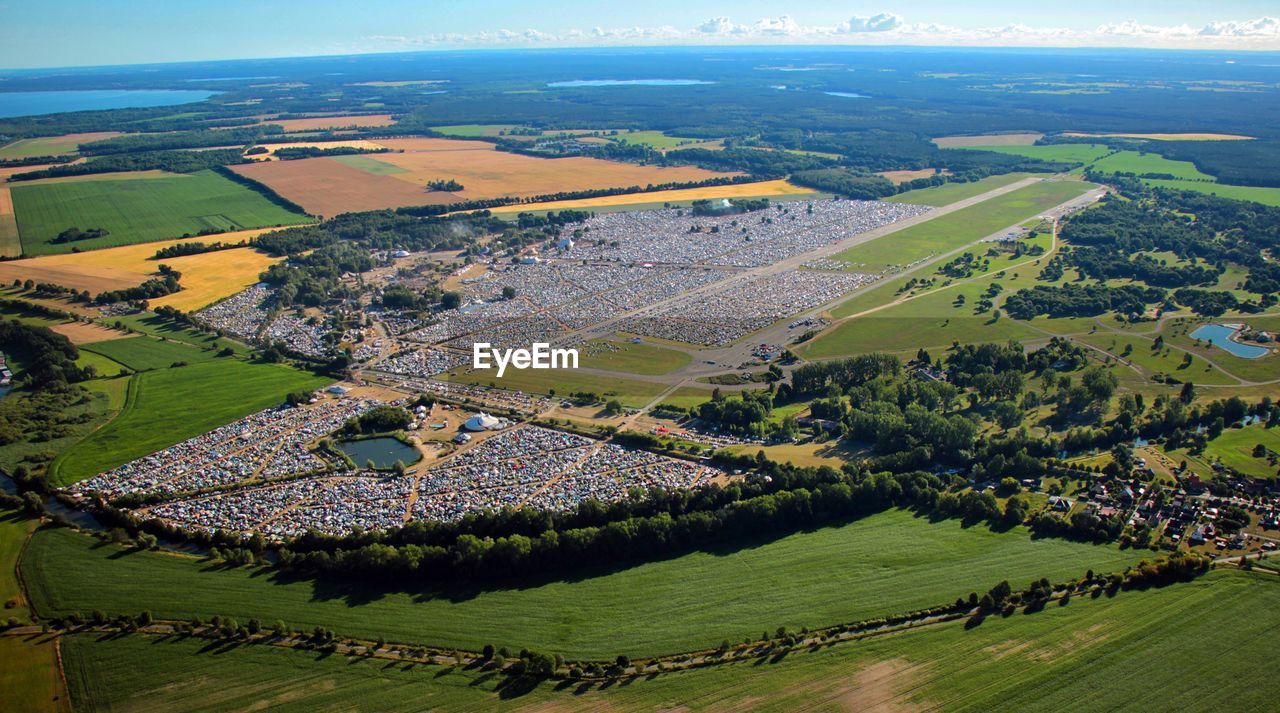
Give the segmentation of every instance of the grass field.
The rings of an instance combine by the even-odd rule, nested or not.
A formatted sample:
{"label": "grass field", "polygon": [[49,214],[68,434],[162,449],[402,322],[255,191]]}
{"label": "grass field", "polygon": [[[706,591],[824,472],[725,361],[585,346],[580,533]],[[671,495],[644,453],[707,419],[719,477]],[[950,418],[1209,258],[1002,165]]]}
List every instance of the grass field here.
{"label": "grass field", "polygon": [[975,196],[1011,184],[1028,177],[1029,174],[1011,173],[991,176],[973,182],[950,182],[939,186],[909,191],[884,199],[891,202],[898,202],[939,207]]}
{"label": "grass field", "polygon": [[1048,161],[1059,162],[1089,164],[1104,156],[1112,150],[1108,146],[1093,144],[1058,144],[1041,146],[979,146],[965,147],[970,149],[1020,156]]}
{"label": "grass field", "polygon": [[125,366],[106,357],[87,350],[81,349],[78,357],[76,361],[77,366],[82,368],[90,366],[94,367],[95,371],[98,376],[116,376]]}
{"label": "grass field", "polygon": [[[225,231],[305,222],[308,218],[275,205],[258,194],[210,171],[204,171],[193,174],[141,180],[105,180],[13,186],[11,190],[24,251],[28,255],[70,252],[74,246],[84,250],[167,239],[211,229]],[[47,242],[69,227],[107,229],[110,234],[101,238],[61,244]]]}
{"label": "grass field", "polygon": [[65,640],[63,653],[73,700],[81,710],[153,711],[184,710],[243,710],[267,702],[271,709],[309,711],[342,708],[354,700],[377,710],[538,711],[636,710],[792,711],[816,706],[824,710],[997,710],[1058,711],[1070,709],[1220,711],[1225,700],[1237,710],[1268,710],[1280,687],[1264,666],[1280,616],[1280,584],[1263,576],[1221,571],[1189,584],[1095,599],[1082,598],[1032,614],[990,618],[971,630],[958,622],[816,650],[634,680],[621,685],[556,688],[551,682],[520,693],[496,690],[500,680],[478,673],[435,667],[390,666],[381,662],[254,646],[210,646],[205,641],[176,638],[126,637],[104,640],[78,635]]}
{"label": "grass field", "polygon": [[82,351],[96,353],[136,371],[170,368],[176,362],[196,363],[205,362],[215,359],[216,352],[198,349],[185,343],[174,341],[163,341],[147,336],[137,336],[99,342],[83,347]]}
{"label": "grass field", "polygon": [[591,368],[646,375],[663,375],[686,365],[693,359],[689,354],[672,349],[645,344],[611,341],[602,342],[614,346],[615,351],[603,351],[582,354],[579,366],[585,368]]}
{"label": "grass field", "polygon": [[689,409],[710,400],[712,392],[707,388],[691,386],[681,386],[660,403]]}
{"label": "grass field", "polygon": [[1183,141],[1250,140],[1255,137],[1216,133],[1089,133],[1067,132],[1064,136],[1079,137],[1106,137],[1135,138],[1153,140]]}
{"label": "grass field", "polygon": [[151,305],[164,305],[187,311],[197,310],[257,282],[260,273],[279,260],[251,248],[238,248],[158,260],[152,259],[158,249],[180,243],[221,241],[232,244],[247,241],[269,229],[255,229],[202,238],[136,244],[77,253],[46,255],[21,260],[0,262],[0,283],[10,283],[14,279],[30,279],[62,285],[93,294],[135,286],[156,276],[160,264],[168,265],[182,274],[180,282],[183,289],[173,294],[149,300]]}
{"label": "grass field", "polygon": [[62,712],[73,710],[61,680],[54,641],[44,638],[33,640],[7,636],[0,639],[0,689],[3,693],[4,710],[34,713],[43,711]]}
{"label": "grass field", "polygon": [[1209,385],[1226,385],[1238,383],[1236,379],[1211,365],[1203,359],[1194,359],[1190,366],[1182,367],[1186,352],[1166,346],[1160,350],[1153,350],[1154,340],[1140,336],[1101,332],[1076,339],[1104,350],[1126,361],[1132,362],[1153,373],[1163,373],[1171,375],[1182,381],[1191,381],[1196,384]]}
{"label": "grass field", "polygon": [[931,140],[941,148],[962,148],[996,146],[1029,146],[1044,137],[1042,133],[1027,132],[1023,133],[993,134],[979,135],[938,137]]}
{"label": "grass field", "polygon": [[1217,461],[1248,475],[1261,478],[1270,479],[1276,477],[1277,467],[1270,464],[1266,457],[1256,458],[1251,455],[1255,445],[1261,444],[1273,453],[1280,453],[1280,430],[1259,425],[1253,425],[1243,428],[1226,428],[1219,437],[1210,441],[1198,459],[1210,463]]}
{"label": "grass field", "polygon": [[[87,381],[81,384],[90,394],[89,401],[62,409],[62,414],[72,421],[57,437],[41,442],[24,439],[0,446],[0,468],[9,473],[21,464],[31,468],[39,467],[57,454],[71,447],[118,413],[124,402],[129,379],[112,378]],[[5,397],[6,403],[31,398],[29,392],[17,391]]]}
{"label": "grass field", "polygon": [[1161,179],[1144,179],[1142,182],[1150,186],[1178,190],[1194,191],[1218,196],[1223,198],[1252,201],[1271,206],[1280,206],[1280,188],[1268,187],[1239,186],[1199,181],[1165,180]]}
{"label": "grass field", "polygon": [[621,206],[638,206],[661,207],[663,203],[682,203],[702,199],[813,196],[819,195],[811,189],[798,186],[782,179],[766,181],[699,188],[636,193],[585,199],[580,199],[524,204],[495,208],[490,211],[496,215],[553,210],[603,208]]}
{"label": "grass field", "polygon": [[42,614],[99,608],[111,612],[148,609],[158,616],[228,615],[271,622],[278,618],[307,629],[321,624],[347,634],[479,649],[485,643],[527,646],[572,656],[611,658],[619,653],[635,656],[713,646],[725,638],[735,641],[780,627],[818,626],[947,603],[974,590],[984,591],[1002,579],[1022,583],[1041,576],[1057,579],[1081,575],[1087,568],[1108,572],[1140,559],[1140,553],[1055,539],[1032,540],[1023,528],[999,534],[980,526],[965,528],[953,520],[934,524],[901,510],[869,517],[846,526],[825,528],[732,549],[708,551],[562,581],[528,583],[490,590],[451,589],[374,592],[357,586],[306,582],[281,583],[247,569],[220,571],[197,558],[155,553],[125,554],[80,534],[59,530],[40,531],[31,541],[21,567],[33,603]]}
{"label": "grass field", "polygon": [[467,125],[451,125],[430,127],[435,131],[446,135],[467,138],[496,137],[504,132],[523,127],[513,124],[469,124]]}
{"label": "grass field", "polygon": [[636,145],[642,145],[663,151],[680,148],[707,148],[714,147],[719,148],[721,145],[719,140],[714,140],[669,136],[660,131],[632,131],[630,132],[621,132],[615,136],[607,136],[611,140]]}
{"label": "grass field", "polygon": [[0,159],[22,159],[40,156],[51,156],[77,153],[79,144],[121,136],[121,132],[109,131],[73,134],[51,137],[41,137],[18,140],[0,147]]}
{"label": "grass field", "polygon": [[1146,154],[1135,151],[1122,151],[1097,161],[1091,167],[1094,171],[1105,173],[1168,174],[1178,179],[1214,182],[1216,179],[1212,176],[1201,172],[1190,162],[1169,160],[1158,154]]}
{"label": "grass field", "polygon": [[852,269],[862,272],[877,272],[896,265],[906,265],[929,256],[943,254],[1025,220],[1093,189],[1093,184],[1076,181],[1042,181],[1037,183],[931,220],[913,225],[880,238],[856,246],[836,255],[837,259],[851,263]]}
{"label": "grass field", "polygon": [[253,364],[229,358],[143,373],[132,378],[127,401],[121,413],[109,423],[63,453],[50,468],[50,480],[60,485],[69,484],[202,433],[246,415],[279,403],[290,391],[319,388],[330,380],[279,365]]}
{"label": "grass field", "polygon": [[374,114],[370,115],[357,115],[318,117],[311,117],[299,119],[265,119],[263,124],[274,124],[282,126],[287,133],[313,131],[319,131],[357,127],[385,127],[394,123],[393,117],[388,114]]}
{"label": "grass field", "polygon": [[7,186],[0,185],[0,257],[15,257],[22,254],[22,247],[10,190]]}
{"label": "grass field", "polygon": [[38,520],[20,516],[14,511],[0,510],[0,602],[3,606],[3,613],[0,618],[4,620],[12,617],[24,622],[29,620],[27,603],[18,581],[16,570],[20,551],[27,538],[38,524]]}
{"label": "grass field", "polygon": [[181,327],[150,312],[140,312],[140,313],[113,318],[112,323],[118,322],[129,328],[142,333],[188,344],[204,349],[211,347],[222,348],[229,347],[241,355],[249,353],[251,350],[243,344],[194,329]]}
{"label": "grass field", "polygon": [[638,408],[644,406],[666,388],[664,384],[621,377],[610,377],[563,369],[547,370],[524,369],[520,370],[508,368],[502,378],[497,378],[495,370],[456,371],[445,378],[450,381],[488,386],[492,385],[502,388],[545,394],[553,392],[557,395],[566,397],[574,392],[593,392],[605,399],[616,398],[625,406]]}

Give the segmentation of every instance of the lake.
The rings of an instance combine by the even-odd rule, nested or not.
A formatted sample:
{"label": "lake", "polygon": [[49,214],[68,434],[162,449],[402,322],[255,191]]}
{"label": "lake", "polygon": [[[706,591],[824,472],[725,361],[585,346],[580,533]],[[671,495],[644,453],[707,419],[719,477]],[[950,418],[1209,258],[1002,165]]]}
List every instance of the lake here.
{"label": "lake", "polygon": [[578,80],[551,82],[547,84],[548,87],[557,88],[628,86],[684,86],[714,84],[715,82],[702,80],[688,79],[636,79],[632,80]]}
{"label": "lake", "polygon": [[871,98],[870,96],[852,92],[829,91],[825,91],[824,94],[831,96],[847,98],[853,98],[860,99]]}
{"label": "lake", "polygon": [[397,460],[406,465],[416,462],[422,457],[417,449],[391,437],[380,437],[367,439],[339,442],[335,444],[337,448],[350,457],[357,467],[364,467],[371,460],[376,468],[391,468]]}
{"label": "lake", "polygon": [[1236,330],[1229,326],[1218,324],[1208,324],[1198,328],[1190,334],[1191,338],[1206,340],[1236,356],[1250,359],[1262,357],[1268,353],[1268,349],[1258,346],[1239,343],[1231,339]]}
{"label": "lake", "polygon": [[0,118],[79,111],[166,106],[204,101],[218,92],[204,90],[75,90],[69,91],[0,92]]}

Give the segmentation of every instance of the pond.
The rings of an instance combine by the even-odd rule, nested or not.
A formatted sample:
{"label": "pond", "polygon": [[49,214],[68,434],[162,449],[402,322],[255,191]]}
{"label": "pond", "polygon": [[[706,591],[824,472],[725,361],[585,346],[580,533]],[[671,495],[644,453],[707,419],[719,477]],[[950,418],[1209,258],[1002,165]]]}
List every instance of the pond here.
{"label": "pond", "polygon": [[623,86],[683,86],[713,84],[715,82],[692,79],[649,79],[615,80],[601,79],[603,80],[576,80],[551,82],[546,85],[553,88],[602,87]]}
{"label": "pond", "polygon": [[861,99],[872,98],[869,96],[853,92],[831,91],[825,91],[824,94],[837,97]]}
{"label": "pond", "polygon": [[1262,357],[1268,353],[1268,349],[1258,346],[1239,343],[1231,338],[1236,332],[1236,328],[1220,324],[1207,324],[1196,329],[1189,335],[1193,338],[1205,340],[1220,348],[1221,348],[1238,357],[1252,359]]}
{"label": "pond", "polygon": [[406,465],[416,462],[422,457],[417,449],[395,438],[389,437],[380,437],[365,439],[339,442],[335,444],[337,448],[350,457],[357,467],[364,467],[371,460],[376,468],[391,468],[397,460]]}
{"label": "pond", "polygon": [[79,111],[168,106],[203,101],[217,93],[205,90],[69,90],[62,91],[0,92],[0,117],[15,117]]}

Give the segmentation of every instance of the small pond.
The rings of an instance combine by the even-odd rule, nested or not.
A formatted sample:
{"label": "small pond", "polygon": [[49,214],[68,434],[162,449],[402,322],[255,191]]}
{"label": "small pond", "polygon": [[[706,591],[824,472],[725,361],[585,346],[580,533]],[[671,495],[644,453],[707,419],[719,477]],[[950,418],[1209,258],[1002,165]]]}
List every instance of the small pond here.
{"label": "small pond", "polygon": [[408,466],[422,458],[417,449],[395,438],[389,437],[379,437],[366,439],[339,442],[335,444],[337,448],[350,457],[357,467],[364,467],[371,459],[376,468],[391,468],[397,460]]}
{"label": "small pond", "polygon": [[1238,357],[1252,359],[1262,357],[1268,353],[1267,349],[1259,346],[1239,343],[1231,338],[1236,332],[1235,328],[1219,324],[1208,324],[1198,328],[1189,335],[1193,338],[1205,340],[1220,348],[1221,348]]}

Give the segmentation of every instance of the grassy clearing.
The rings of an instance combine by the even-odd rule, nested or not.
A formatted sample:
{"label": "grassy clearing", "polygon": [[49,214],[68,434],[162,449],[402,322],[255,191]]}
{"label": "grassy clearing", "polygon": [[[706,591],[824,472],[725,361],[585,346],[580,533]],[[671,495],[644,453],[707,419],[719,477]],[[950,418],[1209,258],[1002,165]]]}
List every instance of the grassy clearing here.
{"label": "grassy clearing", "polygon": [[319,388],[330,380],[280,365],[254,364],[228,358],[184,367],[145,372],[133,377],[127,402],[119,416],[65,452],[51,468],[50,480],[59,485],[69,484],[171,445],[280,402],[290,391]]}
{"label": "grassy clearing", "polygon": [[127,637],[103,640],[78,635],[65,640],[63,653],[73,700],[85,710],[241,710],[267,703],[272,709],[308,711],[348,707],[353,699],[378,710],[498,711],[520,709],[652,711],[657,709],[795,711],[818,702],[888,710],[906,709],[1059,711],[1087,704],[1094,710],[1156,709],[1212,712],[1221,709],[1224,701],[1241,710],[1266,710],[1280,691],[1280,683],[1259,664],[1271,654],[1271,633],[1280,623],[1280,585],[1263,576],[1221,571],[1189,584],[1095,599],[1078,599],[1031,615],[990,618],[972,630],[955,623],[823,649],[635,680],[622,685],[557,688],[547,683],[527,691],[497,690],[500,679],[462,670],[405,666],[298,651],[247,646],[211,646],[197,639]]}
{"label": "grassy clearing", "polygon": [[693,147],[706,148],[708,144],[719,144],[717,140],[669,136],[660,131],[633,131],[620,133],[614,136],[607,136],[608,139],[618,142],[625,142],[634,145],[642,145],[663,151],[672,149]]}
{"label": "grassy clearing", "polygon": [[591,392],[605,398],[616,398],[626,407],[642,407],[667,388],[662,383],[604,376],[562,369],[535,370],[531,369],[520,370],[508,368],[503,377],[498,378],[495,370],[460,370],[446,376],[445,380],[537,393],[565,396],[579,392]]}
{"label": "grassy clearing", "polygon": [[1178,179],[1214,182],[1216,177],[1200,172],[1191,162],[1169,160],[1158,154],[1141,153],[1136,151],[1121,151],[1100,160],[1093,164],[1092,169],[1105,173],[1168,174]]}
{"label": "grassy clearing", "polygon": [[1046,210],[1077,197],[1094,188],[1093,184],[1075,181],[1043,181],[960,210],[917,224],[846,250],[834,257],[852,264],[851,269],[863,272],[877,272],[895,266],[906,265],[931,256],[943,254],[1022,222]]}
{"label": "grassy clearing", "polygon": [[147,336],[139,336],[94,343],[82,348],[82,351],[96,353],[136,371],[168,368],[177,362],[192,363],[206,362],[215,359],[215,351],[203,351],[185,343],[173,341],[163,341]]}
{"label": "grassy clearing", "polygon": [[[75,247],[85,250],[173,238],[206,230],[226,231],[305,222],[309,218],[278,206],[256,193],[210,171],[202,171],[194,174],[142,180],[107,180],[13,186],[11,190],[24,252],[29,255],[69,252]],[[48,241],[70,227],[107,229],[110,234],[101,238],[54,245]]]}
{"label": "grassy clearing", "polygon": [[70,134],[59,136],[21,139],[0,147],[0,158],[5,160],[22,159],[40,156],[51,156],[77,153],[79,144],[121,136],[121,132],[95,132],[93,133]]}
{"label": "grassy clearing", "polygon": [[580,363],[581,367],[645,375],[660,375],[669,373],[686,365],[693,359],[690,355],[682,351],[640,343],[620,342],[609,340],[597,340],[597,343],[611,345],[615,350],[603,350],[592,353],[583,353]]}
{"label": "grassy clearing", "polygon": [[1028,174],[1011,173],[991,176],[972,182],[951,182],[938,186],[908,191],[885,199],[887,201],[939,207],[973,197],[994,189],[1006,186],[1028,177]]}
{"label": "grassy clearing", "polygon": [[[57,408],[66,426],[59,436],[46,441],[20,440],[0,446],[0,469],[9,472],[21,464],[33,469],[42,466],[104,424],[118,412],[122,406],[129,379],[113,378],[83,382],[82,386],[90,393],[90,399],[84,403]],[[24,391],[17,391],[5,397],[4,403],[24,410],[31,404],[23,404],[24,400],[41,398]],[[40,408],[51,410],[55,408],[46,401],[36,401]]]}
{"label": "grassy clearing", "polygon": [[1226,466],[1255,477],[1273,479],[1277,473],[1277,467],[1268,461],[1268,457],[1255,458],[1252,454],[1254,447],[1261,444],[1271,453],[1280,453],[1280,430],[1259,425],[1253,425],[1243,428],[1226,428],[1219,437],[1210,441],[1198,459],[1210,463],[1218,460]]}
{"label": "grassy clearing", "polygon": [[435,131],[450,136],[468,138],[491,137],[498,136],[503,132],[523,127],[513,124],[468,124],[466,125],[453,125],[430,127]]}
{"label": "grassy clearing", "polygon": [[661,404],[675,406],[682,408],[690,409],[711,399],[711,390],[706,388],[690,386],[682,386],[674,391],[663,400]]}
{"label": "grassy clearing", "polygon": [[1166,373],[1182,381],[1191,381],[1196,384],[1217,385],[1236,384],[1237,380],[1204,360],[1195,358],[1184,366],[1185,352],[1166,346],[1159,350],[1153,350],[1154,340],[1145,337],[1104,332],[1100,332],[1076,338],[1080,341],[1099,348],[1125,361],[1131,362],[1151,373]]}
{"label": "grassy clearing", "polygon": [[1023,528],[999,534],[980,526],[965,528],[953,521],[934,524],[897,510],[847,524],[732,549],[714,550],[581,577],[571,581],[529,582],[502,589],[376,592],[353,585],[284,582],[244,569],[221,571],[201,560],[169,554],[139,553],[125,555],[80,534],[61,530],[40,531],[33,539],[21,567],[34,604],[43,614],[81,610],[137,611],[146,607],[157,615],[185,617],[218,613],[270,622],[278,618],[307,629],[320,624],[349,634],[477,649],[485,643],[528,646],[575,656],[611,658],[621,652],[634,656],[713,646],[723,639],[740,640],[783,625],[798,629],[946,603],[1004,579],[1021,582],[1043,575],[1055,579],[1081,575],[1086,569],[1111,570],[1141,558],[1139,553],[1054,539],[1032,540]]}
{"label": "grassy clearing", "polygon": [[17,578],[17,567],[20,551],[27,538],[34,530],[39,521],[19,515],[16,511],[0,511],[0,601],[3,605],[3,620],[12,617],[24,622],[29,620],[27,603]]}
{"label": "grassy clearing", "polygon": [[76,364],[82,368],[92,366],[98,376],[113,376],[119,374],[121,370],[125,368],[124,365],[111,359],[88,350],[80,349]]}
{"label": "grassy clearing", "polygon": [[150,312],[142,312],[135,314],[110,319],[111,324],[118,324],[141,333],[198,347],[202,349],[231,347],[237,354],[244,355],[251,351],[247,346],[229,339],[221,338],[196,329],[181,327]]}
{"label": "grassy clearing", "polygon": [[1149,179],[1144,179],[1144,183],[1150,186],[1178,190],[1194,191],[1236,200],[1252,201],[1271,206],[1280,206],[1280,188],[1264,187],[1239,186],[1199,181],[1192,181]]}
{"label": "grassy clearing", "polygon": [[5,663],[0,668],[0,691],[4,692],[4,708],[10,711],[43,712],[63,712],[71,710],[71,703],[63,687],[58,670],[57,652],[54,641],[47,639],[30,640],[17,637],[0,637],[0,662]]}
{"label": "grassy clearing", "polygon": [[1106,155],[1112,150],[1105,145],[1091,144],[1056,144],[1058,145],[1034,146],[973,146],[964,148],[1026,157],[1045,161],[1089,164]]}

